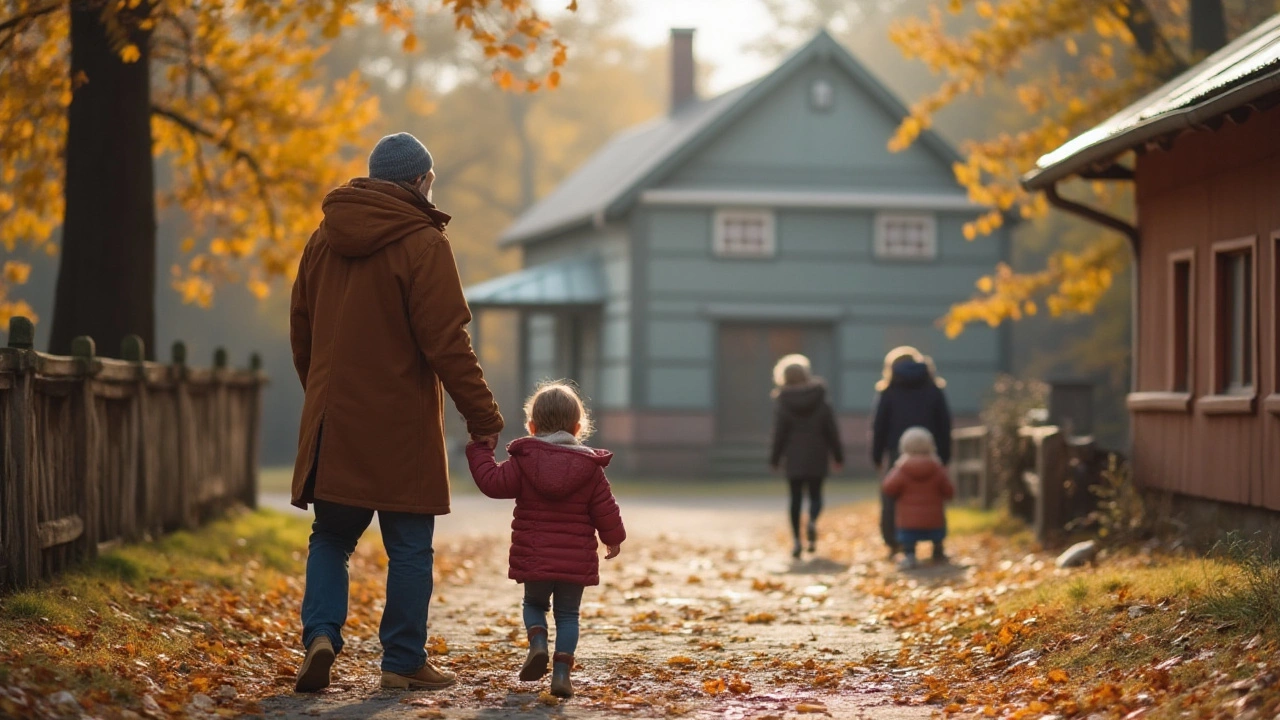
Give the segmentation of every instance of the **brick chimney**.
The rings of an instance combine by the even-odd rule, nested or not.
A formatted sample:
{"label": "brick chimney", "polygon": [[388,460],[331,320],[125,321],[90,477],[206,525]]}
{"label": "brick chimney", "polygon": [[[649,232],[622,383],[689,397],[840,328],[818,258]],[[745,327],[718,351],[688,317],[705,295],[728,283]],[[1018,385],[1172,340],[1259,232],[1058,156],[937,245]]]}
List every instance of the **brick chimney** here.
{"label": "brick chimney", "polygon": [[673,114],[692,101],[697,99],[695,84],[696,68],[693,53],[693,44],[694,28],[672,28],[671,33],[671,99],[670,112]]}

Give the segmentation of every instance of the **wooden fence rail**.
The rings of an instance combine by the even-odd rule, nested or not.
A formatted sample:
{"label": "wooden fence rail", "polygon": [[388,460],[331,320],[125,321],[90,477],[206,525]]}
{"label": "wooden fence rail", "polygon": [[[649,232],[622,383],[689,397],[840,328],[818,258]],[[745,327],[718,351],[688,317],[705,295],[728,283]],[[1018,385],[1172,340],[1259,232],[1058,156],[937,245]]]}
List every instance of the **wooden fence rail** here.
{"label": "wooden fence rail", "polygon": [[957,500],[976,504],[985,509],[990,509],[996,494],[990,470],[989,429],[983,426],[954,429],[952,433],[952,448],[951,471],[956,487]]}
{"label": "wooden fence rail", "polygon": [[[1093,508],[1096,499],[1089,488],[1101,482],[1101,475],[1106,466],[1105,457],[1112,454],[1098,448],[1092,437],[1069,437],[1057,426],[1023,426],[1018,429],[1017,452],[1007,473],[997,472],[991,452],[991,430],[982,426],[953,430],[951,471],[957,487],[957,499],[990,508],[1002,492],[1010,515],[1028,522],[1040,543],[1051,545],[1063,538],[1067,526],[1071,521],[1084,516]],[[1008,487],[998,487],[995,478],[1006,475],[1012,478]]]}
{"label": "wooden fence rail", "polygon": [[91,338],[76,338],[71,357],[46,355],[32,350],[33,327],[24,317],[11,320],[8,348],[0,348],[0,588],[25,586],[51,576],[113,544],[195,526],[232,504],[256,505],[261,393],[266,379],[256,354],[247,370],[229,369],[225,350],[216,351],[213,368],[189,368],[184,344],[174,343],[170,365],[147,362],[140,338],[126,338],[118,360],[98,358]]}

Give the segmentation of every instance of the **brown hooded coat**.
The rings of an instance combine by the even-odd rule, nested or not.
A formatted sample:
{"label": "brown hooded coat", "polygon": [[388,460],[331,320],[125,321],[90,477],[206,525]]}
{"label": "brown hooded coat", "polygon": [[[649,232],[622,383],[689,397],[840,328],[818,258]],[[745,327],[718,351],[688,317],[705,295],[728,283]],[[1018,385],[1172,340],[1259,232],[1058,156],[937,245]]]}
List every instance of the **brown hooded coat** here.
{"label": "brown hooded coat", "polygon": [[292,295],[290,331],[294,362],[305,392],[298,451],[292,486],[292,503],[303,508],[316,499],[371,509],[436,515],[449,513],[450,498],[444,431],[443,390],[449,393],[472,435],[497,434],[504,425],[475,355],[465,326],[472,320],[445,229],[449,216],[435,209],[420,193],[395,183],[360,178],[330,192],[323,202],[324,219],[304,250]]}

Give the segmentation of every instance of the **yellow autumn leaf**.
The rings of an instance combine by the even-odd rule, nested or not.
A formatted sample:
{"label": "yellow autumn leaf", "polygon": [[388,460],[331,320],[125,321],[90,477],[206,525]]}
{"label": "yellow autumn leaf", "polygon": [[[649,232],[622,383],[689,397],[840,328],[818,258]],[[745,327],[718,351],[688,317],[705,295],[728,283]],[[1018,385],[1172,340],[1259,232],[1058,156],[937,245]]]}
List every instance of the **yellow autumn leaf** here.
{"label": "yellow autumn leaf", "polygon": [[6,261],[3,270],[4,278],[6,282],[16,285],[20,285],[24,284],[28,281],[31,270],[31,266],[25,262],[15,261]]}
{"label": "yellow autumn leaf", "polygon": [[141,59],[141,53],[139,49],[135,44],[129,43],[124,46],[120,51],[120,55],[121,61],[127,64],[135,63]]}

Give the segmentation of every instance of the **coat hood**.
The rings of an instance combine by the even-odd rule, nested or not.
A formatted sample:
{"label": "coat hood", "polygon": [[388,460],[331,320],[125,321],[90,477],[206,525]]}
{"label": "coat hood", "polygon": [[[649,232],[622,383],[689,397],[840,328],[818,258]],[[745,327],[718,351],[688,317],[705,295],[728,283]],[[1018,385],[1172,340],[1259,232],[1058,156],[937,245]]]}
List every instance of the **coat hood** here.
{"label": "coat hood", "polygon": [[330,247],[342,256],[352,258],[365,257],[416,232],[432,228],[443,230],[451,216],[438,210],[419,193],[401,184],[366,178],[358,178],[328,193],[322,204],[324,215],[321,228]]}
{"label": "coat hood", "polygon": [[926,481],[931,479],[940,467],[940,463],[935,457],[927,456],[904,456],[904,460],[899,463],[899,468],[906,477],[913,481]]}
{"label": "coat hood", "polygon": [[893,366],[890,386],[909,387],[918,387],[926,385],[931,382],[930,372],[926,364],[919,362],[902,362]]}
{"label": "coat hood", "polygon": [[816,379],[808,383],[801,385],[784,386],[778,389],[776,397],[779,405],[784,411],[796,416],[807,416],[812,414],[822,407],[826,399],[826,386],[822,381]]}
{"label": "coat hood", "polygon": [[507,446],[508,453],[539,494],[553,499],[568,496],[595,478],[597,472],[609,464],[613,456],[611,452],[601,449],[591,448],[576,442],[566,442],[564,438],[572,438],[566,433],[555,435],[519,438]]}

